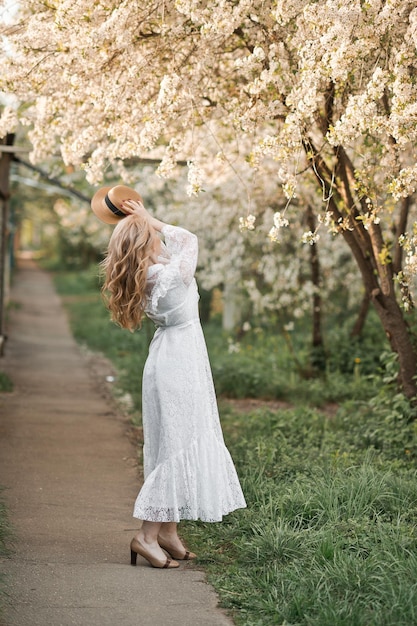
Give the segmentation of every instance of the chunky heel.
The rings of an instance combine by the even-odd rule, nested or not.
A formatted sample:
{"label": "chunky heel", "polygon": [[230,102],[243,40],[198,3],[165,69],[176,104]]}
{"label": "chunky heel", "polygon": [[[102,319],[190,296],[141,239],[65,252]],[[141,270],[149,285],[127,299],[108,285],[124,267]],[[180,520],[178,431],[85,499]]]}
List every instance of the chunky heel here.
{"label": "chunky heel", "polygon": [[132,566],[136,566],[137,562],[137,553],[135,552],[131,549],[131,564]]}

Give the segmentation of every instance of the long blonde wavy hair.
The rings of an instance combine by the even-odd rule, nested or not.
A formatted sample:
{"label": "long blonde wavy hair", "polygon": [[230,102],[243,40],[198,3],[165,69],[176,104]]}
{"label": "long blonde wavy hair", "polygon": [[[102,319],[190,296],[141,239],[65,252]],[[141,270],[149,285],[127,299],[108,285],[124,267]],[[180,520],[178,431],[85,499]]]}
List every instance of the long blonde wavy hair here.
{"label": "long blonde wavy hair", "polygon": [[122,327],[132,331],[140,327],[146,304],[146,291],[147,271],[150,264],[155,238],[155,232],[145,217],[136,214],[132,214],[121,220],[115,228],[109,241],[106,255],[100,266],[104,269],[104,282],[102,288],[103,297],[110,312],[112,320]]}

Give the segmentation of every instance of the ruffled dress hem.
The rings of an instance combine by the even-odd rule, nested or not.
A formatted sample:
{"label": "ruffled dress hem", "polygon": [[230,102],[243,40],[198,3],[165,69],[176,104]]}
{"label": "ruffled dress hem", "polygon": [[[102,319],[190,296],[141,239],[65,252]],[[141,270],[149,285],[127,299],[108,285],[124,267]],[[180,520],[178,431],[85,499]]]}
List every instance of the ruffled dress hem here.
{"label": "ruffled dress hem", "polygon": [[[160,463],[148,475],[135,503],[133,517],[142,520],[158,522],[178,522],[182,520],[200,520],[206,522],[219,522],[226,515],[237,509],[246,507],[235,468],[229,452],[223,442],[219,440],[214,429],[202,434],[187,447]],[[155,506],[155,494],[159,495]]]}

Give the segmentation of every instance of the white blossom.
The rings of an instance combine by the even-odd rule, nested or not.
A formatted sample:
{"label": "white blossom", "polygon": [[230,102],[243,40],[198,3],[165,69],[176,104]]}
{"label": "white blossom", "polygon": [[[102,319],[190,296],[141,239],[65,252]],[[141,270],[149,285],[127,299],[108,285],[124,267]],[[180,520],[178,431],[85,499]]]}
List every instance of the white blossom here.
{"label": "white blossom", "polygon": [[255,226],[256,216],[252,215],[253,214],[249,214],[245,217],[239,217],[239,227],[240,231],[249,230],[254,230]]}
{"label": "white blossom", "polygon": [[188,179],[187,194],[190,196],[197,196],[202,190],[203,177],[203,173],[201,169],[195,161],[190,161],[187,163],[188,169]]}
{"label": "white blossom", "polygon": [[[349,293],[358,294],[360,282],[354,269],[338,262],[345,248],[341,236],[378,225],[383,237],[390,242],[399,211],[397,203],[415,193],[417,176],[417,86],[414,69],[417,65],[417,11],[414,0],[277,0],[271,4],[256,0],[202,2],[198,0],[155,0],[150,11],[148,3],[96,0],[58,0],[36,4],[22,0],[13,18],[16,28],[2,28],[4,40],[0,89],[8,99],[12,93],[17,103],[4,108],[0,120],[0,135],[17,130],[17,120],[30,131],[31,160],[40,163],[59,158],[79,172],[83,168],[88,182],[97,186],[107,178],[136,176],[151,201],[161,192],[161,210],[177,223],[186,222],[205,240],[201,255],[201,279],[208,288],[228,281],[245,287],[256,311],[295,308],[295,317],[307,311],[311,289],[297,287],[307,252],[284,256],[285,246],[269,246],[267,240],[315,244],[319,232],[305,231],[305,206],[313,206],[320,230],[320,248],[329,294],[344,270],[350,280]],[[410,233],[404,251],[404,272],[408,281],[417,268],[414,234]],[[344,152],[353,199],[342,196],[337,159],[338,149]],[[143,161],[156,162],[159,178],[144,173]],[[256,215],[241,216],[246,206],[256,206]],[[173,186],[176,178],[183,187],[181,192]],[[266,288],[259,289],[253,273]],[[178,167],[177,162],[188,162],[188,168]],[[410,222],[416,218],[412,202]],[[320,171],[320,158],[326,167]]]}
{"label": "white blossom", "polygon": [[274,243],[279,243],[279,228],[278,228],[274,226],[269,230],[268,235],[269,240]]}
{"label": "white blossom", "polygon": [[281,212],[275,212],[273,220],[275,228],[280,229],[278,228],[285,227],[289,227],[289,220],[282,215],[281,216]]}
{"label": "white blossom", "polygon": [[312,232],[311,230],[304,233],[303,234],[301,239],[303,243],[307,243],[311,245],[313,245],[318,242],[319,238],[320,240],[320,235],[316,232]]}
{"label": "white blossom", "polygon": [[11,133],[15,131],[18,125],[18,117],[16,109],[14,107],[6,106],[3,111],[0,117],[0,138],[4,137],[7,133]]}

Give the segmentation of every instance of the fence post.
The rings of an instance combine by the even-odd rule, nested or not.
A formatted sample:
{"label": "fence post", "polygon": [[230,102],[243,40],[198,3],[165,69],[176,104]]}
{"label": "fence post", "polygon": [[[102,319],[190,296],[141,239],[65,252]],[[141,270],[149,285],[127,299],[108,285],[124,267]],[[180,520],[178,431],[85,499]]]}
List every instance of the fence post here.
{"label": "fence post", "polygon": [[0,356],[4,355],[6,336],[5,320],[10,276],[8,245],[9,213],[10,181],[10,164],[13,159],[13,151],[1,151],[1,145],[6,146],[12,146],[14,141],[14,134],[9,134],[0,140]]}

